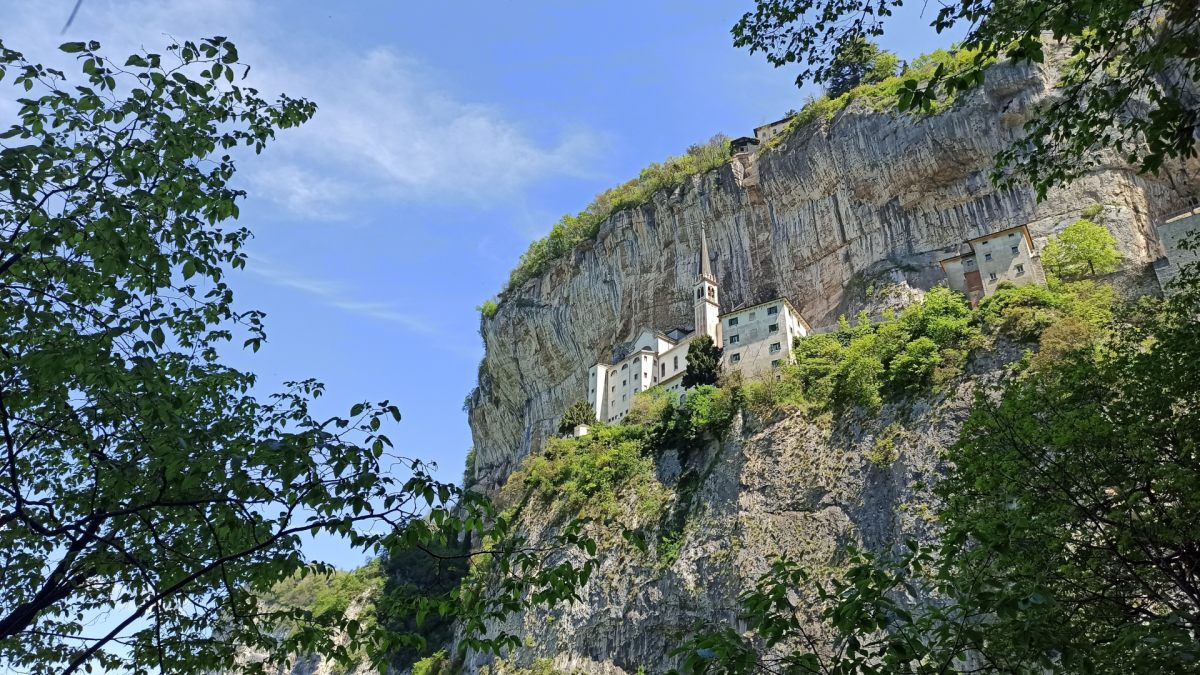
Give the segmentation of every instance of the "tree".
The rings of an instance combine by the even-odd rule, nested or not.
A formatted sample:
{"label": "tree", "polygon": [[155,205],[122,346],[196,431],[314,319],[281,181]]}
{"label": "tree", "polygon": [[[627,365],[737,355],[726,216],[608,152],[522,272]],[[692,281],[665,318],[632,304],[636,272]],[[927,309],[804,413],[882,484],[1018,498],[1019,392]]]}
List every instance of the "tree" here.
{"label": "tree", "polygon": [[595,425],[596,419],[592,406],[586,401],[580,398],[568,408],[560,422],[558,429],[560,434],[565,434],[572,433],[575,427],[582,424],[587,425]]}
{"label": "tree", "polygon": [[[121,67],[101,56],[97,42],[62,45],[82,61],[83,86],[67,87],[65,74],[37,65],[0,44],[0,73],[21,88],[19,123],[0,134],[0,556],[0,662],[33,673],[72,673],[97,667],[138,673],[260,670],[300,653],[315,653],[346,663],[349,653],[366,650],[379,659],[396,645],[419,643],[420,637],[366,627],[337,613],[314,616],[262,607],[255,595],[296,574],[328,573],[329,567],[307,561],[299,550],[302,535],[323,533],[344,538],[364,552],[426,550],[470,531],[498,542],[483,553],[492,555],[489,592],[467,587],[453,597],[396,602],[397,611],[450,613],[465,622],[466,645],[479,650],[519,644],[514,636],[483,634],[483,623],[531,603],[560,601],[591,573],[591,565],[544,564],[545,550],[589,545],[576,524],[547,547],[533,548],[512,535],[484,498],[434,480],[420,460],[395,456],[381,425],[401,415],[389,402],[356,404],[346,417],[315,420],[309,406],[324,390],[318,382],[299,382],[264,402],[248,395],[256,378],[220,364],[217,347],[239,333],[256,352],[265,337],[261,312],[235,310],[225,274],[246,264],[247,229],[222,226],[238,214],[234,153],[240,145],[261,152],[278,130],[302,124],[315,113],[313,102],[281,96],[272,103],[236,81],[234,68],[247,74],[232,42],[217,38],[171,45],[165,54],[135,53]],[[265,664],[236,663],[239,645],[271,655]],[[110,621],[99,636],[85,622],[102,611]],[[343,632],[351,638],[345,649],[334,638]],[[285,620],[297,629],[274,633]]]}
{"label": "tree", "polygon": [[1105,227],[1082,218],[1064,229],[1058,237],[1051,235],[1042,254],[1043,264],[1048,271],[1060,278],[1078,277],[1114,271],[1121,260],[1121,255],[1115,248],[1116,240]]}
{"label": "tree", "polygon": [[[944,5],[931,25],[940,32],[965,25],[966,36],[954,49],[968,57],[963,67],[939,67],[927,81],[906,80],[897,101],[901,110],[929,110],[937,99],[982,86],[988,66],[1002,59],[1019,64],[1040,64],[1047,60],[1050,41],[1067,41],[1072,56],[1064,62],[1059,93],[1025,125],[1026,135],[997,156],[992,180],[1005,187],[1030,182],[1043,200],[1049,187],[1069,182],[1104,161],[1099,150],[1111,149],[1144,171],[1157,173],[1166,160],[1196,157],[1200,114],[1194,86],[1200,81],[1200,51],[1197,47],[1200,19],[1192,0],[1156,0],[1147,4],[1110,0],[1034,5],[1018,0],[962,0]],[[902,0],[757,0],[755,11],[746,13],[732,30],[735,45],[762,52],[775,67],[803,64],[796,83],[830,81],[845,53],[860,41],[883,35],[885,23]]]}
{"label": "tree", "polygon": [[711,336],[705,335],[699,335],[690,342],[687,357],[687,366],[682,379],[683,386],[688,389],[703,385],[716,385],[721,371],[721,361],[723,349],[717,346]]}
{"label": "tree", "polygon": [[851,41],[841,48],[831,62],[830,72],[825,80],[829,97],[836,98],[848,92],[861,84],[869,84],[879,82],[894,75],[899,62],[894,55],[880,51],[877,44],[861,39]]}

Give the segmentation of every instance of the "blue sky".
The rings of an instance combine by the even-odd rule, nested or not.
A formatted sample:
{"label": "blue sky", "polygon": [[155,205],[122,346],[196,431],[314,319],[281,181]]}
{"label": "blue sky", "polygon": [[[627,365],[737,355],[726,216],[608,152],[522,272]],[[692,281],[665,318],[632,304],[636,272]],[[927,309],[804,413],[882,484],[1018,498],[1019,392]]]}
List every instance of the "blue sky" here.
{"label": "blue sky", "polygon": [[[224,35],[236,43],[260,91],[307,97],[319,103],[317,117],[304,128],[282,132],[262,156],[242,159],[238,180],[249,193],[240,221],[255,233],[248,269],[232,278],[239,306],[266,311],[269,341],[258,354],[230,352],[230,364],[259,373],[265,394],[289,380],[313,377],[328,384],[324,413],[344,412],[356,401],[391,399],[405,417],[389,434],[403,453],[437,462],[446,480],[459,475],[471,438],[461,406],[482,355],[476,306],[499,290],[520,254],[564,213],[580,211],[597,192],[635,176],[641,168],[720,132],[736,137],[803,104],[791,70],[771,68],[761,56],[732,48],[729,28],[754,5],[750,0],[577,3],[525,2],[273,2],[265,0],[86,0],[65,36],[58,35],[76,0],[0,1],[0,40],[34,60],[55,61],[54,48],[63,41],[97,39],[111,55],[123,57],[141,47],[160,53],[170,40]],[[899,13],[881,45],[907,59],[951,42],[926,27],[937,9],[915,6]],[[325,539],[310,546],[310,554],[346,567],[363,559]],[[0,84],[0,116],[11,115],[14,93]]]}

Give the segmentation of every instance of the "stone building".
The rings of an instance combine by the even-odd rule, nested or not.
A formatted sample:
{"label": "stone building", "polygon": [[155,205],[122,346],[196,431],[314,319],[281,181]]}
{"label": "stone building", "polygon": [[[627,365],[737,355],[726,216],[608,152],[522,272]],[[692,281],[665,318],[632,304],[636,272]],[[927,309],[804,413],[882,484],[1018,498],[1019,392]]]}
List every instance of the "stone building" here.
{"label": "stone building", "polygon": [[1161,287],[1167,293],[1172,292],[1168,286],[1176,277],[1182,267],[1200,260],[1200,256],[1195,250],[1184,250],[1179,247],[1180,242],[1193,232],[1200,234],[1200,208],[1194,208],[1168,218],[1156,228],[1159,239],[1162,244],[1165,255],[1154,261],[1153,267]]}
{"label": "stone building", "polygon": [[994,293],[999,283],[1003,281],[1010,281],[1017,285],[1024,285],[1031,282],[1044,284],[1045,280],[1038,253],[1034,246],[1027,227],[1022,225],[968,240],[939,261],[946,275],[950,289],[966,294],[973,308],[982,298]]}
{"label": "stone building", "polygon": [[694,286],[695,330],[676,328],[666,332],[644,329],[637,335],[632,353],[610,364],[598,363],[589,369],[587,398],[598,420],[609,423],[618,421],[628,413],[635,394],[660,385],[679,394],[684,392],[682,379],[687,367],[687,353],[692,339],[698,335],[707,335],[724,348],[722,364],[726,372],[739,371],[753,377],[768,369],[780,366],[787,361],[793,339],[811,334],[811,329],[786,298],[734,310],[725,314],[719,312],[719,289],[711,268],[706,239],[702,231],[700,275]]}

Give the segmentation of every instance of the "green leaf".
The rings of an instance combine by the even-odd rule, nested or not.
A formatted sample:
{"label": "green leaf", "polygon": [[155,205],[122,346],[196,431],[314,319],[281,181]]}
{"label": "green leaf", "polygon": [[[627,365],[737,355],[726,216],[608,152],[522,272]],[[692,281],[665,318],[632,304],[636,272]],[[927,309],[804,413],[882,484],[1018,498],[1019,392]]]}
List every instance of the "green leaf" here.
{"label": "green leaf", "polygon": [[64,52],[69,53],[77,53],[85,51],[87,48],[84,42],[68,42],[60,45],[59,49]]}
{"label": "green leaf", "polygon": [[184,263],[182,271],[183,276],[185,280],[191,278],[196,272],[196,268],[195,263],[191,260],[189,260]]}

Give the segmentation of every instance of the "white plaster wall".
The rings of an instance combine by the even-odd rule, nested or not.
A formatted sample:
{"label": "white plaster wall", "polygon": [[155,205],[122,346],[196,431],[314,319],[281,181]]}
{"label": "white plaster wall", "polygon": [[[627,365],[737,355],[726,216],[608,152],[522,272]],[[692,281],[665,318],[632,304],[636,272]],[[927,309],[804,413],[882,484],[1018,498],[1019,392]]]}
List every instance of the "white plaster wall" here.
{"label": "white plaster wall", "polygon": [[[1022,231],[1014,230],[989,239],[979,241],[974,243],[975,257],[984,287],[985,295],[992,295],[1001,281],[1010,281],[1018,285],[1024,285],[1034,280],[1034,264],[1027,240]],[[1018,271],[1018,265],[1023,266],[1023,271]],[[1014,246],[1018,252],[1013,253]]]}

